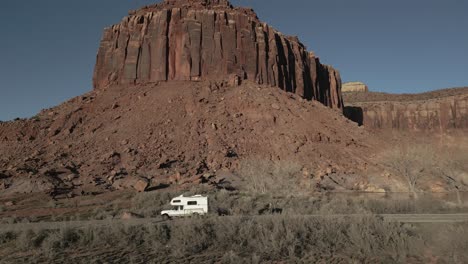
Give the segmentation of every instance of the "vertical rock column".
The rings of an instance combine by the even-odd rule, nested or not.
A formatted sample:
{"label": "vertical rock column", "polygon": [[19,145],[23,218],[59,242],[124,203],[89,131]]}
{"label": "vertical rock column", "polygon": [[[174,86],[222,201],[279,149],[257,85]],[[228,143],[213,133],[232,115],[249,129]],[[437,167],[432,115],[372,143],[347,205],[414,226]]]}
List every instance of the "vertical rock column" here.
{"label": "vertical rock column", "polygon": [[94,85],[96,89],[101,89],[113,84],[132,84],[174,80],[185,81],[212,80],[229,80],[233,75],[262,84],[276,86],[286,91],[297,94],[309,100],[315,99],[327,106],[342,109],[341,80],[338,72],[330,66],[322,65],[316,56],[309,53],[296,37],[287,37],[266,24],[259,22],[256,16],[223,5],[221,9],[194,9],[184,6],[171,8],[140,13],[124,18],[121,23],[105,30],[98,53],[94,77]]}

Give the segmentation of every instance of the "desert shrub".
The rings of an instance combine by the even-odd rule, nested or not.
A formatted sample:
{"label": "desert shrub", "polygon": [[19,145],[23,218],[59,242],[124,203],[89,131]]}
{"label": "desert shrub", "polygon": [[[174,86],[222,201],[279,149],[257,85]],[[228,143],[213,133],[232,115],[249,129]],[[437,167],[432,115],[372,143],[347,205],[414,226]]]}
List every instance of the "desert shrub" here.
{"label": "desert shrub", "polygon": [[237,255],[236,253],[231,250],[231,251],[226,252],[223,256],[221,260],[221,263],[224,264],[230,264],[245,263],[245,260]]}
{"label": "desert shrub", "polygon": [[42,239],[41,247],[45,255],[49,256],[49,257],[53,258],[62,252],[77,245],[80,239],[80,232],[76,229],[67,227],[56,230],[49,230],[43,232],[48,232],[41,235],[44,237]]}
{"label": "desert shrub", "polygon": [[49,234],[49,230],[40,230],[36,231],[29,229],[18,233],[15,240],[17,248],[25,250],[41,247],[43,242],[47,238]]}
{"label": "desert shrub", "polygon": [[93,228],[93,227],[89,225],[87,226],[81,230],[80,235],[80,242],[84,245],[89,245],[102,244],[100,238],[97,233],[95,228]]}
{"label": "desert shrub", "polygon": [[415,213],[416,211],[415,199],[387,199],[360,199],[358,202],[362,208],[366,211],[377,214],[394,214]]}
{"label": "desert shrub", "polygon": [[[378,217],[370,215],[354,216],[337,216],[331,215],[320,217],[285,215],[266,215],[262,216],[242,216],[195,218],[182,219],[168,222],[134,226],[122,224],[92,225],[81,228],[64,228],[59,230],[39,231],[32,232],[26,231],[0,233],[0,241],[2,245],[16,240],[31,240],[22,248],[17,248],[18,241],[13,245],[17,250],[36,249],[41,250],[40,255],[46,256],[51,260],[68,252],[87,251],[97,248],[125,252],[126,261],[140,262],[154,257],[155,263],[162,261],[198,259],[218,259],[220,263],[268,263],[275,262],[298,263],[310,263],[330,260],[352,263],[405,263],[413,261],[426,262],[433,256],[427,256],[428,250],[446,262],[463,263],[467,261],[465,254],[467,249],[466,238],[468,234],[467,224],[459,224],[444,228],[436,228],[427,225],[415,226],[386,221]],[[84,262],[90,263],[96,255],[90,254]]]}
{"label": "desert shrub", "polygon": [[351,214],[393,214],[416,213],[451,213],[468,212],[468,207],[457,207],[449,206],[447,202],[441,198],[437,198],[429,194],[420,194],[419,199],[413,199],[405,194],[388,195],[379,197],[355,196],[351,196],[335,195],[329,194],[313,196],[300,196],[278,197],[269,194],[261,195],[240,194],[223,191],[219,192],[209,193],[210,213],[216,213],[216,208],[223,208],[228,210],[231,215],[258,215],[260,210],[268,206],[281,209],[283,214],[296,215],[301,214],[308,215]]}
{"label": "desert shrub", "polygon": [[36,115],[32,117],[31,116],[31,120],[36,121],[40,121],[41,119],[39,114]]}
{"label": "desert shrub", "polygon": [[44,241],[48,236],[48,231],[46,230],[39,230],[37,234],[35,234],[34,238],[32,240],[32,246],[36,248],[38,248],[42,246],[42,244]]}
{"label": "desert shrub", "polygon": [[167,245],[171,238],[171,229],[169,225],[167,224],[163,224],[159,225],[148,225],[147,228],[148,231],[147,235],[147,239],[150,243],[149,245],[155,249],[163,248],[163,245]]}
{"label": "desert shrub", "polygon": [[36,234],[31,230],[27,230],[20,233],[17,237],[15,243],[16,241],[16,246],[21,249],[25,249],[26,250],[33,247],[33,240]]}
{"label": "desert shrub", "polygon": [[17,238],[17,234],[11,231],[7,231],[5,232],[0,232],[0,245],[13,241]]}
{"label": "desert shrub", "polygon": [[117,213],[112,210],[107,210],[109,209],[105,208],[98,207],[93,210],[91,214],[88,218],[90,219],[99,220],[111,219],[115,217]]}
{"label": "desert shrub", "polygon": [[[248,215],[257,214],[255,210],[258,210],[258,203],[259,197],[241,196],[239,198],[231,200],[228,200],[224,201],[224,204],[225,208],[229,208],[232,214],[237,215]],[[229,201],[229,203],[226,202]]]}
{"label": "desert shrub", "polygon": [[63,228],[65,229],[61,229],[61,239],[60,243],[61,248],[65,248],[69,247],[79,241],[80,237],[80,236],[77,231],[71,228]]}
{"label": "desert shrub", "polygon": [[92,239],[91,244],[95,246],[101,246],[105,247],[110,246],[117,246],[121,243],[123,243],[122,239],[127,237],[123,236],[126,234],[123,230],[122,224],[115,223],[107,226],[101,227],[88,227],[88,237]]}
{"label": "desert shrub", "polygon": [[0,221],[1,224],[13,224],[18,222],[18,219],[17,218],[13,216],[14,217],[9,217],[1,218]]}
{"label": "desert shrub", "polygon": [[[383,195],[379,197],[325,194],[318,194],[315,196],[286,196],[282,197],[270,193],[260,194],[237,192],[208,190],[205,192],[195,192],[197,193],[209,196],[209,210],[211,214],[217,214],[218,209],[224,209],[229,215],[259,215],[263,208],[277,208],[281,210],[283,214],[295,215],[302,214],[306,215],[329,214],[389,214],[418,213],[447,213],[468,212],[468,207],[450,206],[444,199],[434,197],[429,194],[419,194],[419,199],[413,199],[406,194]],[[160,211],[168,207],[169,201],[182,193],[156,193],[139,194],[133,199],[132,206],[132,212],[140,214],[146,217],[154,217],[158,216]],[[266,213],[272,213],[268,210],[262,210]],[[183,195],[192,195],[186,193]]]}
{"label": "desert shrub", "polygon": [[58,208],[59,206],[59,205],[56,201],[52,200],[50,200],[47,204],[48,207],[53,208]]}
{"label": "desert shrub", "polygon": [[[213,193],[213,188],[207,185],[195,185],[188,190],[183,193],[184,196],[191,196],[200,194]],[[225,191],[224,189],[223,191]]]}
{"label": "desert shrub", "polygon": [[444,180],[452,191],[456,193],[456,196],[458,205],[463,205],[464,203],[460,191],[467,189],[468,183],[468,174],[466,173],[468,170],[468,150],[463,147],[452,147],[443,149],[438,152],[438,158],[435,164],[436,169],[436,173]]}
{"label": "desert shrub", "polygon": [[463,204],[460,191],[468,189],[468,181],[466,172],[468,169],[468,153],[466,145],[460,144],[455,146],[442,144],[443,145],[414,143],[396,147],[383,152],[380,156],[380,162],[385,165],[398,176],[407,182],[409,191],[417,198],[422,190],[429,189],[429,183],[436,181],[444,183],[448,189],[456,193],[458,204]]}
{"label": "desert shrub", "polygon": [[[193,219],[180,221],[170,225],[170,238],[167,244],[171,254],[180,257],[201,254],[205,252],[229,252],[223,256],[223,262],[230,263],[239,259],[250,258],[250,254],[255,252],[257,261],[260,257],[264,261],[293,260],[318,255],[331,256],[338,254],[352,255],[357,259],[373,256],[377,257],[384,255],[390,259],[394,259],[405,256],[410,253],[405,246],[409,243],[409,236],[405,229],[398,224],[385,222],[376,218],[371,217],[359,219],[346,219],[332,218],[327,220],[311,218],[300,216],[263,216],[253,218],[247,217],[211,218],[203,220]],[[399,247],[394,243],[400,243]]]}
{"label": "desert shrub", "polygon": [[436,150],[428,145],[417,145],[411,146],[403,145],[389,150],[383,153],[381,159],[384,165],[388,166],[392,170],[396,172],[402,178],[407,181],[409,191],[413,193],[416,198],[418,195],[420,182],[422,177],[430,171],[434,169],[434,163],[437,159],[436,154]]}
{"label": "desert shrub", "polygon": [[171,228],[171,232],[170,234],[171,238],[168,244],[168,246],[172,249],[172,253],[178,256],[182,256],[201,253],[209,248],[216,242],[213,238],[215,238],[215,228],[213,219],[209,219],[205,221],[195,220],[189,219],[185,219],[180,221],[180,225],[177,225],[177,228]]}
{"label": "desert shrub", "polygon": [[328,198],[324,203],[323,201],[321,205],[318,209],[316,213],[321,214],[347,214],[366,213],[366,210],[358,203],[356,199],[339,197],[334,198]]}
{"label": "desert shrub", "polygon": [[246,192],[260,194],[289,195],[306,191],[301,188],[300,180],[299,176],[302,168],[301,166],[293,162],[278,161],[276,162],[259,159],[251,159],[247,160],[241,160],[238,173],[246,183],[243,188]]}
{"label": "desert shrub", "polygon": [[134,212],[144,216],[150,217],[154,217],[158,215],[160,211],[164,209],[169,203],[171,199],[179,195],[174,192],[158,191],[153,191],[155,192],[139,193],[134,196],[131,201],[131,210]]}
{"label": "desert shrub", "polygon": [[452,263],[468,263],[468,246],[467,240],[468,234],[468,223],[456,223],[454,224],[447,224],[442,228],[438,228],[435,224],[429,225],[421,225],[416,228],[416,232],[422,236],[427,245],[429,245],[433,255],[441,258],[441,262]]}
{"label": "desert shrub", "polygon": [[[149,223],[142,225],[133,225],[129,222],[120,222],[116,220],[101,221],[97,224],[91,220],[87,226],[73,229],[71,224],[64,228],[52,226],[44,230],[22,230],[17,228],[15,232],[0,232],[0,244],[24,251],[33,249],[51,260],[60,255],[97,248],[110,252],[115,251],[129,252],[127,261],[140,262],[142,256],[155,256],[155,262],[183,259],[188,260],[195,256],[211,258],[223,263],[269,263],[273,262],[306,263],[322,262],[327,260],[340,262],[399,263],[409,262],[429,249],[446,258],[446,262],[466,262],[463,254],[467,249],[465,243],[468,232],[465,225],[456,225],[452,228],[428,230],[415,228],[414,226],[385,221],[372,213],[426,213],[445,212],[446,206],[443,201],[422,194],[418,199],[405,198],[393,199],[386,197],[378,198],[323,195],[317,197],[305,196],[295,196],[279,197],[268,193],[260,195],[222,191],[215,192],[211,191],[209,194],[211,206],[222,206],[231,210],[232,215],[227,217],[211,215],[201,218],[187,218],[158,223]],[[134,209],[149,212],[167,204],[177,194],[167,193],[151,193],[135,196],[132,201]],[[259,209],[267,205],[284,209],[282,215],[267,214],[259,216]],[[88,263],[92,261],[91,257],[82,261]],[[344,216],[340,214],[355,214],[351,216]],[[449,248],[443,244],[454,245]]]}
{"label": "desert shrub", "polygon": [[[402,228],[401,224],[383,221],[370,216],[364,217],[358,221],[351,221],[348,228],[349,239],[352,246],[347,247],[347,250],[356,250],[360,253],[355,253],[362,259],[368,256],[373,256],[374,258],[380,255],[384,256],[389,261],[399,261],[403,262],[407,256],[417,253],[417,249],[412,247],[411,243],[417,243],[418,239],[412,236],[408,229]],[[346,253],[351,255],[351,252]]]}
{"label": "desert shrub", "polygon": [[145,243],[145,239],[147,236],[147,228],[143,226],[122,225],[118,231],[121,231],[119,232],[115,232],[118,234],[118,238],[121,240],[118,242],[122,244],[120,245],[130,245],[134,247],[139,247]]}
{"label": "desert shrub", "polygon": [[42,249],[45,255],[52,257],[59,253],[60,247],[60,239],[61,239],[57,233],[49,233],[47,237],[48,238],[45,238],[41,246]]}
{"label": "desert shrub", "polygon": [[429,194],[421,195],[420,194],[419,199],[401,198],[391,198],[371,199],[361,198],[355,202],[366,211],[375,214],[403,214],[410,213],[408,214],[421,213],[438,213],[461,212],[463,208],[452,208],[447,205],[447,202],[442,199],[435,198],[435,197]]}
{"label": "desert shrub", "polygon": [[290,197],[280,198],[267,195],[256,196],[242,195],[220,195],[219,198],[217,194],[210,196],[210,203],[215,207],[228,208],[232,215],[259,215],[259,210],[270,204],[274,208],[281,208],[283,214],[294,215],[319,215],[342,214],[393,214],[416,213],[453,213],[468,212],[468,207],[457,207],[449,206],[447,202],[440,198],[437,198],[429,194],[425,195],[420,195],[419,199],[413,199],[405,195],[402,197],[395,195],[396,197],[386,196],[370,198],[366,196],[360,196],[324,195],[313,197],[302,196],[298,197]]}

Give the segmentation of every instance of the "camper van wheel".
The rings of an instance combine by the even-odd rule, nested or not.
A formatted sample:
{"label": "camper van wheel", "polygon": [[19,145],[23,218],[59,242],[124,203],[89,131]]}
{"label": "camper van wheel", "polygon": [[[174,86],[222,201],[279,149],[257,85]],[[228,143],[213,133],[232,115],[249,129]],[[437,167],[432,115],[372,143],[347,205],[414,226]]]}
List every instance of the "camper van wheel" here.
{"label": "camper van wheel", "polygon": [[166,220],[170,220],[170,216],[167,214],[163,214],[165,215],[162,215],[163,220],[168,221]]}

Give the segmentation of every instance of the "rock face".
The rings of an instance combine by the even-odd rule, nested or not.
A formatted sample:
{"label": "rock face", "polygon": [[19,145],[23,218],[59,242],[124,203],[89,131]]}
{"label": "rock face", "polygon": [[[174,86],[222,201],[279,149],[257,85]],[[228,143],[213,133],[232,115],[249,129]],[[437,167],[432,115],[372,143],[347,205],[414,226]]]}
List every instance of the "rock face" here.
{"label": "rock face", "polygon": [[369,90],[367,85],[361,82],[347,82],[349,83],[344,83],[342,87],[342,92],[368,92]]}
{"label": "rock face", "polygon": [[315,185],[328,177],[334,178],[326,184],[339,182],[339,186],[344,186],[336,176],[343,174],[350,175],[346,187],[357,189],[350,184],[367,182],[360,172],[368,170],[368,156],[382,143],[347,119],[339,112],[324,106],[319,102],[306,100],[297,95],[246,80],[237,87],[221,86],[210,81],[199,81],[161,82],[157,84],[114,86],[101,90],[94,90],[84,95],[72,99],[56,107],[44,110],[31,119],[0,123],[0,197],[4,194],[43,192],[59,198],[70,195],[78,196],[124,189],[138,191],[157,190],[168,187],[175,188],[204,184],[218,188],[230,188],[228,183],[244,182],[241,177],[241,169],[246,163],[258,164],[285,164],[291,167],[300,178],[314,183],[309,188],[322,189],[323,185]]}
{"label": "rock face", "polygon": [[314,99],[332,108],[342,109],[341,81],[339,72],[330,66],[321,64],[319,58],[307,50],[297,37],[286,36],[259,20],[253,10],[244,8],[234,8],[225,0],[167,0],[159,4],[148,6],[133,12],[120,23],[105,30],[98,53],[93,82],[95,89],[103,89],[112,84],[141,84],[175,80],[182,81],[193,81],[210,80],[235,82],[249,80],[261,84],[276,86],[310,100]]}
{"label": "rock face", "polygon": [[396,95],[373,93],[367,95],[349,94],[344,96],[347,103],[344,111],[346,116],[356,122],[370,129],[377,130],[393,130],[433,132],[445,132],[453,130],[468,129],[468,88],[461,88],[416,95]]}

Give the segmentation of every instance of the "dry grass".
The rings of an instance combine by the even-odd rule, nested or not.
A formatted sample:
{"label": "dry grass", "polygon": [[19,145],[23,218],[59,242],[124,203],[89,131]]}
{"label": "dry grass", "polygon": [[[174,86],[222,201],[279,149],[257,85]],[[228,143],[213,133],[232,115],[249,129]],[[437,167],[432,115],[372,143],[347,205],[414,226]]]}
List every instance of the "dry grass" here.
{"label": "dry grass", "polygon": [[[461,190],[468,190],[468,149],[464,144],[458,145],[447,145],[435,144],[431,145],[422,143],[414,143],[395,147],[382,153],[380,157],[380,162],[385,165],[398,176],[407,182],[409,191],[413,193],[415,197],[419,197],[420,193],[431,188],[431,183],[444,183],[449,190],[459,193]],[[461,203],[460,196],[457,202]]]}
{"label": "dry grass", "polygon": [[[183,192],[153,192],[136,194],[132,199],[131,208],[125,209],[97,210],[90,219],[109,219],[117,217],[124,211],[130,211],[145,217],[158,217],[161,210],[168,209],[171,198],[184,194],[186,196],[196,194],[203,194],[209,196],[209,212],[215,215],[220,208],[227,211],[229,215],[259,215],[262,210],[268,207],[281,209],[284,214],[303,215],[326,214],[354,214],[361,213],[366,214],[441,213],[459,213],[468,212],[468,205],[457,205],[455,198],[446,199],[438,198],[428,194],[420,194],[419,199],[415,199],[401,194],[362,195],[318,194],[314,196],[291,196],[281,196],[269,194],[257,195],[249,193],[229,192],[224,190],[216,191],[206,189],[206,190]],[[268,214],[272,212],[264,211]]]}
{"label": "dry grass", "polygon": [[[463,262],[468,261],[463,253],[466,249],[465,243],[468,232],[468,225],[446,225],[429,228],[417,225],[405,225],[384,221],[373,213],[433,213],[454,210],[438,199],[421,195],[419,199],[404,199],[357,197],[325,195],[320,197],[300,196],[279,197],[270,195],[252,195],[220,191],[209,193],[211,208],[221,207],[230,209],[231,216],[219,217],[213,214],[205,218],[180,219],[163,223],[134,226],[121,222],[111,221],[98,225],[91,222],[86,226],[78,228],[67,225],[50,224],[47,228],[30,230],[20,223],[13,231],[0,229],[0,251],[6,262],[32,262],[59,263],[67,260],[72,253],[75,259],[69,263],[91,263],[98,259],[110,263],[115,262],[158,263],[164,261],[184,263],[209,263],[214,260],[223,263],[248,263],[283,262],[288,263],[307,262],[380,262],[389,263],[426,262],[430,260],[426,252],[431,252],[445,262]],[[132,208],[139,213],[152,217],[173,197],[182,193],[162,192],[141,193],[132,198]],[[259,216],[259,212],[267,203],[284,210],[282,215],[270,214]],[[332,214],[352,214],[361,213],[361,217],[337,217]],[[307,214],[321,214],[325,217],[312,217]]]}
{"label": "dry grass", "polygon": [[[424,263],[435,257],[444,262],[463,263],[468,261],[466,238],[468,234],[468,224],[447,225],[443,228],[404,225],[385,221],[372,215],[355,218],[339,217],[332,217],[325,219],[288,215],[270,215],[253,217],[240,216],[234,217],[209,217],[201,219],[183,219],[164,223],[135,226],[116,224],[109,226],[90,226],[79,229],[63,228],[56,230],[27,230],[15,232],[0,232],[0,248],[11,248],[13,254],[3,259],[8,262],[13,255],[27,262],[40,259],[44,262],[55,263],[73,253],[75,257],[68,263],[87,263],[99,256],[103,259],[122,262],[157,263],[162,261],[178,263],[186,263],[190,262],[205,263],[212,261],[223,263],[261,263],[282,262],[286,263],[332,261],[350,262],[409,263]],[[125,252],[117,259],[111,259],[117,252]],[[85,254],[76,254],[79,252],[88,252]]]}
{"label": "dry grass", "polygon": [[286,162],[280,161],[276,162],[258,159],[252,159],[248,160],[242,160],[240,164],[238,173],[243,179],[245,183],[243,190],[249,193],[258,194],[265,194],[286,195],[294,193],[302,193],[307,190],[302,189],[300,183],[301,166],[292,162]]}
{"label": "dry grass", "polygon": [[384,164],[397,173],[407,181],[409,190],[416,198],[418,195],[418,185],[425,173],[430,169],[436,160],[435,150],[428,146],[400,146],[385,153],[383,157]]}
{"label": "dry grass", "polygon": [[66,228],[54,231],[24,231],[17,234],[7,233],[2,241],[2,247],[15,240],[15,245],[23,245],[17,249],[34,251],[41,257],[53,259],[60,255],[76,251],[94,248],[106,249],[108,248],[130,250],[144,248],[148,255],[156,253],[162,258],[164,256],[175,259],[182,259],[207,253],[213,254],[224,262],[238,260],[248,261],[255,260],[263,262],[280,261],[315,261],[322,258],[330,258],[337,256],[357,261],[376,259],[391,261],[404,260],[410,253],[409,243],[412,237],[400,224],[388,223],[371,216],[355,220],[351,219],[330,219],[330,221],[323,221],[302,216],[265,216],[255,218],[239,217],[196,219],[188,219],[162,224],[128,227],[123,225],[95,228],[91,226],[83,229],[74,229]]}

